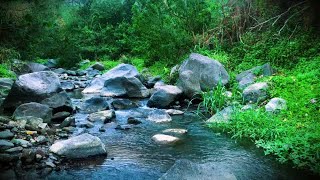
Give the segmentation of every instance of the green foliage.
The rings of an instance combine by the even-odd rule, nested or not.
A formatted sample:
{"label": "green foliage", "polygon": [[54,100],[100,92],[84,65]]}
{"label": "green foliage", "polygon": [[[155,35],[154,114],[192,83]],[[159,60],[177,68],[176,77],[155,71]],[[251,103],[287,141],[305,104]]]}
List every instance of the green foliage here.
{"label": "green foliage", "polygon": [[8,69],[10,69],[7,65],[1,64],[0,65],[0,77],[3,78],[15,78],[15,74],[11,71]]}
{"label": "green foliage", "polygon": [[264,149],[266,155],[270,154],[275,155],[281,163],[291,162],[296,167],[309,169],[317,173],[320,173],[320,147],[320,127],[316,125],[320,123],[320,105],[319,101],[320,83],[320,71],[318,67],[320,60],[320,56],[309,59],[301,59],[294,70],[286,70],[277,76],[266,77],[261,81],[269,81],[271,88],[270,92],[272,97],[280,97],[286,99],[288,108],[287,110],[278,115],[273,115],[265,112],[263,107],[256,110],[238,111],[234,113],[230,123],[210,124],[212,128],[222,130],[230,134],[236,139],[247,138],[251,139],[257,146]]}
{"label": "green foliage", "polygon": [[11,63],[13,59],[17,59],[20,58],[20,54],[15,50],[10,48],[1,47],[0,45],[0,63],[2,64],[6,64]]}
{"label": "green foliage", "polygon": [[204,107],[206,112],[211,114],[212,115],[220,111],[224,107],[225,107],[227,99],[226,94],[226,90],[222,83],[218,83],[218,85],[212,90],[211,90],[207,92],[202,92],[200,93],[202,100],[202,101],[198,106],[198,112],[202,106],[203,107]]}

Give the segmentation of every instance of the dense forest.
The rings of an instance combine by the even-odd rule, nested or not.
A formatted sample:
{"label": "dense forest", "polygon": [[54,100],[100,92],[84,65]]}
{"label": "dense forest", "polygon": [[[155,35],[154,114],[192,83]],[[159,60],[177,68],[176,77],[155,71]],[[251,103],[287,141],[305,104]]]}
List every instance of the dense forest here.
{"label": "dense forest", "polygon": [[[13,72],[20,65],[15,63],[17,59],[26,62],[44,63],[49,59],[57,59],[60,67],[68,69],[85,69],[99,61],[109,70],[121,63],[133,64],[140,71],[147,69],[153,75],[159,75],[168,83],[174,84],[178,78],[170,73],[171,68],[186,59],[190,53],[198,53],[219,61],[227,70],[230,75],[230,82],[225,86],[218,86],[211,91],[202,93],[200,104],[209,114],[213,115],[234,102],[242,99],[236,79],[236,75],[246,70],[268,63],[276,70],[272,76],[258,78],[256,82],[267,82],[270,86],[269,96],[286,99],[288,108],[280,113],[271,115],[264,111],[265,102],[259,102],[256,109],[238,112],[229,123],[215,123],[208,125],[214,131],[222,132],[237,140],[243,139],[251,141],[258,147],[264,150],[265,155],[273,155],[279,162],[289,164],[293,167],[308,170],[316,174],[320,174],[320,30],[320,1],[316,0],[1,0],[0,8],[0,76],[14,79],[18,76]],[[227,90],[233,93],[231,100],[225,100],[222,96]],[[85,60],[91,60],[86,64],[81,64]]]}

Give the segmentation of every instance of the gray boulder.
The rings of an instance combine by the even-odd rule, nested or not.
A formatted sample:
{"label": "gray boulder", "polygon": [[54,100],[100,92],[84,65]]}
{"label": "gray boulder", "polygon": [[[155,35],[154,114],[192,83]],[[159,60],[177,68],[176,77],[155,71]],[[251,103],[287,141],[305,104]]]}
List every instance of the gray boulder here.
{"label": "gray boulder", "polygon": [[2,97],[6,97],[11,89],[12,86],[14,82],[12,79],[8,78],[0,78],[0,96]]}
{"label": "gray boulder", "polygon": [[285,100],[281,98],[273,98],[266,104],[265,108],[267,112],[276,113],[278,113],[283,110],[287,109],[287,105],[286,100]]}
{"label": "gray boulder", "polygon": [[104,65],[98,62],[97,62],[90,67],[93,69],[95,69],[101,71],[105,70],[105,69]]}
{"label": "gray boulder", "polygon": [[0,150],[4,150],[9,149],[15,146],[14,145],[14,144],[6,140],[0,140]]}
{"label": "gray boulder", "polygon": [[271,76],[274,72],[274,71],[270,65],[271,64],[267,63],[261,66],[258,66],[248,70],[241,73],[236,76],[236,80],[238,81],[240,89],[243,89],[249,85],[254,83],[255,79],[259,76]]}
{"label": "gray boulder", "polygon": [[43,72],[38,72],[22,75],[18,77],[3,104],[4,109],[12,109],[22,104],[32,102],[40,102],[45,99],[61,91],[61,85],[59,79],[55,73],[48,71],[41,71]]}
{"label": "gray boulder", "polygon": [[138,78],[132,77],[126,78],[128,77],[114,77],[116,78],[112,78],[105,81],[104,86],[101,91],[101,96],[114,97],[126,97],[139,98],[143,98],[148,97],[150,93],[148,89],[144,86]]}
{"label": "gray boulder", "polygon": [[48,123],[52,122],[51,121],[52,115],[52,110],[49,106],[33,102],[29,103],[28,103],[20,105],[14,112],[13,115],[13,117],[15,120],[19,118],[30,116],[39,118],[43,119],[43,122]]}
{"label": "gray boulder", "polygon": [[[83,93],[100,93],[102,88],[103,88],[106,80],[113,79],[121,77],[128,78],[140,78],[140,75],[136,68],[134,66],[127,64],[120,64],[101,76],[94,79],[92,81],[88,86],[88,87],[83,90]],[[89,74],[89,69],[88,72]]]}
{"label": "gray boulder", "polygon": [[156,109],[152,111],[148,114],[147,120],[152,121],[158,123],[163,123],[172,121],[172,119],[170,115],[165,111],[163,110]]}
{"label": "gray boulder", "polygon": [[93,113],[88,116],[88,120],[92,122],[101,121],[99,122],[107,123],[111,121],[115,116],[115,112],[112,110],[104,110],[106,111],[101,111]]}
{"label": "gray boulder", "polygon": [[251,85],[245,88],[242,95],[245,102],[254,103],[260,102],[266,100],[268,96],[268,91],[267,93],[268,88],[268,84],[265,82],[260,82]]}
{"label": "gray boulder", "polygon": [[61,83],[61,88],[66,91],[73,91],[71,90],[75,89],[75,84],[71,81],[64,81],[62,82]]}
{"label": "gray boulder", "polygon": [[68,95],[65,91],[60,92],[52,96],[41,101],[41,105],[42,104],[46,105],[53,109],[54,112],[58,112],[65,111],[71,113],[73,112],[74,108],[72,104],[72,102]]}
{"label": "gray boulder", "polygon": [[81,110],[87,113],[92,113],[100,111],[109,109],[109,105],[108,101],[109,99],[102,97],[93,97],[91,98],[86,100],[83,104],[81,108]]}
{"label": "gray boulder", "polygon": [[56,142],[50,147],[50,151],[61,156],[63,156],[70,159],[85,158],[92,156],[102,155],[106,155],[107,153],[105,146],[98,137],[93,136],[89,134],[86,133],[78,136],[72,137],[66,140]]}
{"label": "gray boulder", "polygon": [[177,160],[176,163],[158,180],[235,180],[237,179],[235,175],[231,173],[228,169],[222,166],[211,163],[200,164],[194,163],[188,160]]}
{"label": "gray boulder", "polygon": [[220,81],[224,85],[229,82],[229,76],[223,65],[219,62],[210,58],[196,53],[192,53],[187,60],[184,61],[179,70],[178,87],[182,89],[185,95],[190,98],[199,92],[208,90],[213,88],[217,86]]}
{"label": "gray boulder", "polygon": [[181,91],[178,87],[170,85],[163,85],[165,86],[160,86],[156,87],[156,90],[152,95],[149,100],[146,106],[159,108],[164,108],[170,105],[178,96],[182,94],[182,89]]}
{"label": "gray boulder", "polygon": [[112,107],[116,110],[121,110],[125,109],[136,108],[138,107],[137,103],[134,102],[127,99],[116,99],[111,102]]}

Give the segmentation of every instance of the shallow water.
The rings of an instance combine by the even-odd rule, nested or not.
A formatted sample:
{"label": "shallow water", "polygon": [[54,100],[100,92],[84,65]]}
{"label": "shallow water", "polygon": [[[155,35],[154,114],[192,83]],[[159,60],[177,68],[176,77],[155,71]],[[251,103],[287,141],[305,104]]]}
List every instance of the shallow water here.
{"label": "shallow water", "polygon": [[[210,162],[231,171],[238,179],[309,179],[315,177],[307,176],[302,172],[276,163],[274,159],[265,156],[258,150],[251,146],[241,146],[229,138],[214,132],[206,127],[203,121],[197,116],[190,112],[180,116],[173,116],[173,121],[168,123],[158,124],[146,120],[145,114],[153,109],[143,107],[135,109],[116,111],[116,121],[105,125],[97,123],[94,128],[88,129],[83,129],[79,128],[75,133],[76,134],[86,131],[101,138],[107,147],[108,157],[101,157],[85,161],[79,161],[65,169],[51,173],[47,178],[50,179],[110,179],[123,180],[127,179],[134,180],[150,180],[157,179],[163,175],[178,159],[187,159],[199,163],[205,163]],[[189,130],[186,135],[178,136],[182,139],[181,143],[174,145],[157,145],[151,139],[152,136],[168,128],[183,128]],[[118,130],[114,129],[118,124],[122,125],[126,124],[129,116],[138,117],[142,124],[132,126],[130,130]],[[76,118],[77,124],[85,121],[87,114],[83,114],[77,113]],[[98,132],[101,126],[105,126],[106,132]],[[75,104],[81,103],[81,99],[73,99]],[[144,105],[145,101],[140,103]]]}

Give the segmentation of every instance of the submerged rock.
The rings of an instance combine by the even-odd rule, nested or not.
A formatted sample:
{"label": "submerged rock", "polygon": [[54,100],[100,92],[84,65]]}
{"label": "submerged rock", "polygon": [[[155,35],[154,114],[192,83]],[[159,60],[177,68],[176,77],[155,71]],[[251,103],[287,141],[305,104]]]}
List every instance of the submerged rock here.
{"label": "submerged rock", "polygon": [[160,144],[173,144],[179,141],[180,139],[176,137],[168,135],[162,134],[157,134],[153,136],[152,139],[153,140],[157,143]]}
{"label": "submerged rock", "polygon": [[78,136],[72,137],[66,140],[56,142],[50,147],[50,151],[61,156],[63,156],[70,159],[85,158],[92,156],[102,155],[106,155],[107,153],[105,146],[98,137],[86,133]]}
{"label": "submerged rock", "polygon": [[172,119],[170,115],[163,110],[156,109],[156,110],[151,111],[148,115],[147,120],[152,121],[157,123],[161,123],[168,122],[172,121]]}
{"label": "submerged rock", "polygon": [[203,91],[210,89],[217,86],[220,81],[224,85],[229,82],[229,76],[223,65],[219,62],[215,60],[209,58],[209,57],[194,53],[192,53],[183,63],[180,67],[179,72],[178,86],[182,89],[184,93],[187,97],[192,98],[196,94]]}
{"label": "submerged rock", "polygon": [[101,111],[93,113],[88,116],[88,120],[92,122],[96,122],[99,121],[105,123],[107,123],[111,121],[115,116],[115,112],[112,110],[104,110],[106,111]]}
{"label": "submerged rock", "polygon": [[116,110],[128,109],[132,108],[136,108],[139,106],[136,103],[131,101],[127,99],[116,99],[111,102],[112,107]]}

